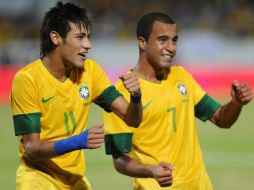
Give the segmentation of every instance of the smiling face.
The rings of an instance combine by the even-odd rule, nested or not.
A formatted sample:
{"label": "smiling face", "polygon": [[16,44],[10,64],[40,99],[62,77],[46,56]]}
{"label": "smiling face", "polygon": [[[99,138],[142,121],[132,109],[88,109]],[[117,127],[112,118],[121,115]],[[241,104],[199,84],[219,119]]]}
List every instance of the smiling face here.
{"label": "smiling face", "polygon": [[147,41],[144,41],[143,48],[142,48],[147,60],[155,70],[160,71],[160,70],[169,69],[175,56],[176,52],[178,36],[177,35],[177,29],[176,24],[170,24],[157,21],[155,21],[152,28],[152,31]]}
{"label": "smiling face", "polygon": [[71,23],[68,25],[70,26],[70,30],[67,35],[65,39],[61,39],[61,40],[58,47],[59,49],[59,54],[62,61],[65,66],[70,67],[74,67],[83,68],[85,59],[86,59],[86,55],[88,52],[88,50],[92,48],[92,45],[89,39],[90,35],[89,31],[86,30],[83,26],[83,25],[78,26],[78,25]]}

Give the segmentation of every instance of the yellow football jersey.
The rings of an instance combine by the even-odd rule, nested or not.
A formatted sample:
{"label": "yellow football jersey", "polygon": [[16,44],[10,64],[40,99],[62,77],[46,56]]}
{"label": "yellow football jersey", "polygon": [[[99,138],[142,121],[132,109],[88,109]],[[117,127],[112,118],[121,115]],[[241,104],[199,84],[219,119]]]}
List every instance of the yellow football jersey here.
{"label": "yellow football jersey", "polygon": [[[115,89],[106,75],[96,62],[88,59],[85,62],[83,71],[78,82],[73,82],[69,77],[63,82],[58,81],[54,76],[50,74],[43,64],[40,58],[34,62],[26,66],[17,72],[13,82],[11,99],[13,114],[15,134],[21,138],[21,134],[40,133],[41,140],[50,141],[55,141],[79,134],[87,129],[87,117],[91,102],[95,103],[107,110],[114,99],[120,95]],[[38,181],[42,181],[45,176],[51,176],[53,181],[60,185],[61,189],[68,189],[76,184],[80,185],[80,180],[82,181],[85,171],[84,150],[78,150],[62,155],[58,157],[38,162],[33,162],[24,157],[24,148],[22,142],[20,144],[20,152],[21,164],[17,172],[17,187],[25,184],[26,179]],[[84,177],[83,186],[88,188],[90,185]],[[40,175],[42,179],[38,178]]]}
{"label": "yellow football jersey", "polygon": [[[213,113],[220,105],[206,94],[204,90],[200,87],[190,74],[181,67],[172,65],[169,76],[159,84],[150,82],[139,78],[142,92],[143,116],[142,122],[138,128],[132,128],[127,126],[113,114],[109,113],[103,113],[104,125],[106,135],[105,140],[106,154],[129,152],[132,157],[145,164],[159,164],[162,160],[170,163],[176,168],[173,172],[173,183],[172,187],[166,188],[161,188],[154,178],[136,178],[134,182],[134,190],[160,190],[164,189],[177,190],[210,190],[212,187],[204,165],[196,130],[195,125],[195,116],[204,121],[210,118]],[[127,99],[129,99],[129,95],[120,81],[115,86],[123,95]]]}

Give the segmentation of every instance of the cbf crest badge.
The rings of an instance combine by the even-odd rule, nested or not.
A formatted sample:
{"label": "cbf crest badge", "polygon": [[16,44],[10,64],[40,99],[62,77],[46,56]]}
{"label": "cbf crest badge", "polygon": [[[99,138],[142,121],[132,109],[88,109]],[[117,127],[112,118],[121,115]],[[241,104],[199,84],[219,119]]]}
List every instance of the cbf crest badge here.
{"label": "cbf crest badge", "polygon": [[185,96],[186,94],[187,96],[187,90],[184,84],[180,84],[177,86],[181,94]]}
{"label": "cbf crest badge", "polygon": [[89,97],[89,93],[88,86],[86,85],[81,85],[79,88],[79,94],[83,99],[87,99]]}

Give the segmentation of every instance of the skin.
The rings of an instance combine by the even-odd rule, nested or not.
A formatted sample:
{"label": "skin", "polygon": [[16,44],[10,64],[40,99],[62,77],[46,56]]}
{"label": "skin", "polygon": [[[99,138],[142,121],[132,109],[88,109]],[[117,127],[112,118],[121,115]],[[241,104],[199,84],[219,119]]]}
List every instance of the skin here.
{"label": "skin", "polygon": [[231,88],[231,96],[232,100],[228,103],[218,108],[215,113],[214,113],[210,119],[210,121],[214,123],[216,125],[221,128],[230,128],[235,122],[238,118],[241,112],[243,106],[247,104],[252,100],[253,96],[252,91],[248,84],[246,83],[240,83],[236,80],[235,79],[232,83]]}
{"label": "skin", "polygon": [[[142,37],[137,38],[140,50],[140,55],[138,63],[132,71],[137,74],[140,78],[156,83],[160,83],[170,71],[173,60],[176,53],[178,36],[177,32],[177,28],[175,24],[168,24],[155,21],[153,25],[152,31],[147,41]],[[155,179],[161,187],[171,186],[173,182],[173,173],[174,167],[169,163],[163,161],[159,164],[152,166],[143,164],[140,162],[131,158],[128,154],[121,154],[119,155],[113,155],[113,160],[116,170],[121,173],[132,177],[151,178]],[[231,93],[232,100],[228,103],[218,108],[209,120],[219,127],[224,128],[230,128],[237,119],[242,109],[242,107],[251,101],[253,97],[250,87],[245,83],[240,83],[236,80],[232,82]]]}
{"label": "skin", "polygon": [[164,78],[166,73],[168,73],[173,60],[176,54],[178,36],[177,29],[175,24],[163,24],[157,21],[153,25],[153,29],[147,42],[143,37],[138,37],[138,42],[140,50],[140,57],[137,65],[133,70],[133,72],[137,73],[139,77],[155,83],[160,83]]}
{"label": "skin", "polygon": [[170,163],[164,162],[163,161],[157,165],[147,165],[143,164],[136,160],[131,158],[128,154],[123,154],[115,156],[114,154],[113,158],[113,162],[115,167],[117,171],[125,175],[138,178],[152,178],[156,179],[160,186],[163,187],[171,186],[173,181],[173,177],[172,172],[174,168]]}
{"label": "skin", "polygon": [[[45,57],[42,59],[43,63],[49,72],[57,79],[61,82],[65,81],[69,77],[73,71],[77,73],[84,68],[84,60],[88,57],[85,56],[92,47],[92,45],[89,39],[90,34],[85,28],[81,27],[81,28],[76,25],[72,23],[69,23],[71,29],[64,40],[56,31],[51,31],[50,37],[56,48]],[[47,159],[60,156],[56,154],[54,147],[54,142],[50,141],[42,141],[40,138],[40,134],[36,133],[23,135],[22,141],[24,145],[25,151],[25,155],[28,159],[33,160],[40,160]],[[142,119],[142,105],[141,101],[138,103],[128,102],[121,96],[114,100],[110,106],[110,109],[128,124],[129,126],[138,127]],[[92,149],[98,148],[102,145],[104,138],[104,133],[103,126],[101,123],[100,125],[96,125],[89,130],[88,137],[87,148]],[[120,77],[122,80],[126,88],[132,96],[141,96],[140,86],[138,80],[137,74],[131,73],[132,74],[127,74]]]}

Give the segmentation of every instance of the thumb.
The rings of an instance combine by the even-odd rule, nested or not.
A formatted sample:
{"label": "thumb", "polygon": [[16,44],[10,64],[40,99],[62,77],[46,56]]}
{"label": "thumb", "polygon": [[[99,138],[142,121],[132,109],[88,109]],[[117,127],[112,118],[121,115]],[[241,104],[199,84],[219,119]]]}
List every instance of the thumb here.
{"label": "thumb", "polygon": [[239,82],[236,80],[235,79],[232,83],[232,87],[234,90],[235,92],[237,90],[239,86]]}
{"label": "thumb", "polygon": [[101,123],[99,124],[97,124],[98,129],[99,128],[103,128],[103,125],[105,124]]}
{"label": "thumb", "polygon": [[124,75],[120,75],[119,78],[120,79],[123,81],[124,79]]}
{"label": "thumb", "polygon": [[97,128],[103,128],[103,123],[99,123],[97,124],[96,124],[92,127]]}
{"label": "thumb", "polygon": [[166,162],[164,162],[164,161],[160,163],[161,166],[166,169],[173,171],[175,169],[170,163]]}

